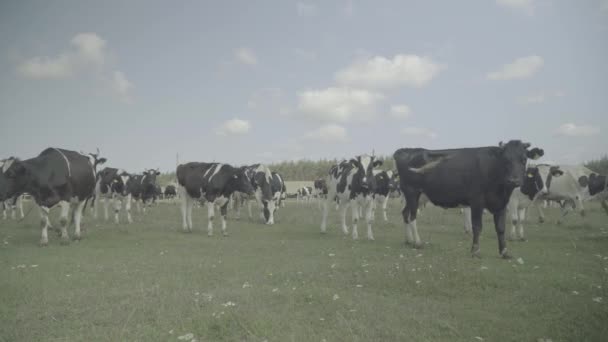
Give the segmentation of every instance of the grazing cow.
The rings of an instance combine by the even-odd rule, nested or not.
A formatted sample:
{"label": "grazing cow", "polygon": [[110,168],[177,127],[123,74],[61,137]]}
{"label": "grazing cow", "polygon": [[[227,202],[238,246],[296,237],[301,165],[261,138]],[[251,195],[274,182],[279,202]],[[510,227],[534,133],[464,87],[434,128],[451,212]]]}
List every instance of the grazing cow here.
{"label": "grazing cow", "polygon": [[251,203],[251,199],[255,199],[260,209],[260,219],[270,225],[274,224],[274,214],[277,205],[280,198],[275,198],[272,183],[273,176],[271,171],[265,165],[259,164],[255,164],[253,165],[241,167],[251,181],[254,192],[254,196],[250,196],[240,193],[236,193],[232,196],[234,204],[236,207],[236,215],[237,219],[240,218],[240,211],[243,206],[247,205],[250,220],[252,218]]}
{"label": "grazing cow", "polygon": [[169,185],[165,187],[165,189],[164,194],[165,198],[170,199],[176,197],[177,193],[176,188],[174,185]]}
{"label": "grazing cow", "polygon": [[499,254],[504,258],[510,258],[506,245],[504,234],[505,230],[505,209],[512,191],[523,183],[528,158],[535,159],[545,154],[542,150],[535,148],[529,151],[530,144],[514,140],[500,146],[438,150],[429,150],[421,148],[402,148],[393,153],[400,179],[400,187],[406,199],[406,205],[402,211],[406,233],[406,243],[413,243],[415,248],[422,245],[417,229],[416,218],[420,195],[423,191],[433,204],[446,208],[465,206],[471,207],[473,234],[473,241],[471,251],[473,256],[480,256],[479,238],[482,227],[482,215],[485,207],[493,214],[498,241]]}
{"label": "grazing cow", "polygon": [[[601,187],[596,186],[598,179],[602,179],[597,174],[582,165],[576,166],[569,166],[563,165],[558,167],[564,174],[560,177],[553,180],[548,188],[548,192],[539,197],[539,201],[537,201],[536,206],[539,212],[539,219],[541,223],[544,222],[544,213],[541,207],[542,200],[550,200],[555,201],[561,204],[562,212],[562,216],[558,221],[558,225],[569,212],[571,208],[576,210],[577,206],[582,217],[585,213],[583,201],[590,199],[593,196],[598,194]],[[594,185],[593,189],[594,193],[591,193],[592,189],[589,186],[589,181],[593,176]],[[542,169],[550,169],[551,165],[541,164],[537,166]]]}
{"label": "grazing cow", "polygon": [[206,201],[208,212],[208,235],[213,236],[214,205],[220,206],[222,221],[222,231],[224,236],[227,236],[226,223],[227,208],[230,196],[236,191],[242,192],[248,195],[254,195],[254,189],[251,180],[247,175],[244,168],[236,168],[228,164],[214,163],[192,162],[178,165],[176,172],[182,204],[181,208],[183,221],[183,231],[192,232],[192,208],[195,200],[199,200]]}
{"label": "grazing cow", "polygon": [[[537,197],[547,193],[551,183],[555,179],[563,175],[563,171],[559,170],[559,167],[527,167],[526,174],[522,186],[515,189],[512,193],[507,206],[507,211],[511,214],[512,226],[510,237],[511,240],[518,239],[525,242],[523,222],[525,218],[527,208],[535,201]],[[519,228],[517,231],[516,226]]]}
{"label": "grazing cow", "polygon": [[328,206],[338,196],[341,209],[341,220],[342,230],[344,234],[348,234],[348,229],[346,225],[346,215],[347,205],[350,204],[352,213],[352,239],[358,239],[357,225],[359,218],[359,206],[361,206],[366,215],[367,229],[367,239],[374,240],[372,229],[372,206],[373,196],[376,190],[376,179],[373,174],[373,169],[383,164],[381,160],[375,160],[375,156],[361,155],[347,161],[343,161],[336,165],[332,166],[329,172],[328,189],[328,194],[323,207],[323,215],[321,225],[321,232],[325,234],[327,222]]}
{"label": "grazing cow", "polygon": [[143,213],[146,214],[146,207],[149,207],[154,201],[156,194],[156,177],[161,173],[156,169],[145,170],[142,175],[131,175],[127,182],[128,201],[134,200],[137,206],[139,212],[141,212],[140,199],[143,206]]}
{"label": "grazing cow", "polygon": [[114,214],[114,220],[116,224],[119,224],[119,213],[124,204],[125,211],[127,215],[127,219],[128,223],[132,223],[131,210],[131,200],[127,185],[131,177],[127,172],[121,169],[106,167],[97,174],[97,181],[95,189],[94,216],[95,220],[97,218],[98,206],[102,200],[104,204],[104,217],[106,221],[109,219],[108,214],[108,208],[111,202],[113,202]]}
{"label": "grazing cow", "polygon": [[374,176],[376,180],[376,189],[374,193],[374,211],[373,216],[375,212],[376,201],[380,202],[382,206],[383,216],[384,221],[388,221],[387,212],[387,206],[390,194],[394,189],[398,187],[397,182],[398,175],[392,171],[374,170]]}
{"label": "grazing cow", "polygon": [[310,202],[312,194],[312,187],[306,186],[305,186],[298,189],[297,190],[297,203],[301,202],[306,203]]}
{"label": "grazing cow", "polygon": [[3,171],[9,182],[8,196],[26,192],[32,196],[40,210],[42,230],[40,244],[45,247],[48,243],[49,209],[59,204],[61,208],[60,222],[61,226],[61,244],[69,244],[68,227],[68,216],[71,203],[75,203],[72,216],[75,224],[74,239],[79,240],[81,236],[81,221],[83,210],[87,200],[93,195],[96,179],[95,168],[87,156],[77,152],[56,148],[47,148],[36,157],[22,161],[17,159],[13,159],[3,165]]}

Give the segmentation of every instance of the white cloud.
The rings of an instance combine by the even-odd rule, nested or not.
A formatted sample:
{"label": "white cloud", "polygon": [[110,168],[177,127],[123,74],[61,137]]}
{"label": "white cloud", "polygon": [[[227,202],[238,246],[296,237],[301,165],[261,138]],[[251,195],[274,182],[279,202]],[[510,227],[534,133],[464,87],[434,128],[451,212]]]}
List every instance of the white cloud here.
{"label": "white cloud", "polygon": [[248,65],[256,65],[258,62],[257,58],[253,50],[249,49],[250,48],[241,47],[235,51],[235,57],[237,61],[243,64]]}
{"label": "white cloud", "polygon": [[344,85],[374,88],[389,88],[403,86],[423,87],[436,77],[445,66],[433,62],[430,58],[411,55],[400,54],[395,56],[391,59],[379,56],[356,62],[336,73],[335,78],[337,82]]}
{"label": "white cloud", "polygon": [[250,122],[236,118],[224,122],[224,123],[217,128],[216,133],[219,135],[241,135],[245,134],[249,132],[251,127]]}
{"label": "white cloud", "polygon": [[396,119],[404,119],[408,118],[411,114],[411,109],[406,105],[392,105],[390,109],[390,113],[389,111],[390,116]]}
{"label": "white cloud", "polygon": [[308,90],[299,93],[299,109],[301,113],[309,117],[322,121],[345,123],[353,121],[368,121],[376,115],[376,104],[385,97],[381,94],[360,89],[354,89],[346,87],[331,87],[320,90]]}
{"label": "white cloud", "polygon": [[317,6],[314,4],[301,2],[297,2],[296,5],[296,10],[298,15],[302,17],[309,16],[313,16],[317,14]]}
{"label": "white cloud", "polygon": [[528,78],[535,74],[544,64],[543,58],[539,56],[534,55],[532,56],[518,58],[512,63],[503,65],[501,69],[498,71],[491,72],[486,75],[489,80],[506,80],[523,79]]}
{"label": "white cloud", "polygon": [[402,129],[402,133],[405,135],[409,136],[427,138],[434,139],[438,136],[435,132],[430,130],[426,128],[418,127],[406,127]]}
{"label": "white cloud", "polygon": [[572,123],[565,123],[560,125],[556,131],[557,135],[573,137],[577,137],[590,136],[594,135],[599,134],[600,128],[595,126],[587,125],[579,125]]}
{"label": "white cloud", "polygon": [[72,63],[70,57],[64,54],[55,58],[45,57],[35,57],[25,61],[18,65],[17,69],[20,74],[27,78],[37,79],[56,78],[66,78],[72,76],[74,72]]}
{"label": "white cloud", "polygon": [[105,48],[106,42],[95,33],[79,33],[70,40],[72,46],[55,57],[42,56],[30,58],[17,66],[18,72],[26,78],[39,79],[59,79],[73,76],[77,73],[88,69],[92,67],[99,67],[103,65],[106,59],[106,53]]}
{"label": "white cloud", "polygon": [[533,0],[496,0],[496,3],[501,6],[510,8],[515,10],[522,11],[526,14],[529,15],[533,15],[534,13],[535,5]]}
{"label": "white cloud", "polygon": [[112,81],[112,86],[114,90],[126,100],[129,100],[129,94],[132,88],[133,88],[133,84],[127,79],[123,72],[119,71],[114,71]]}
{"label": "white cloud", "polygon": [[348,138],[346,129],[342,126],[334,124],[327,124],[322,126],[315,130],[306,133],[304,137],[307,139],[325,143],[336,143],[347,142]]}

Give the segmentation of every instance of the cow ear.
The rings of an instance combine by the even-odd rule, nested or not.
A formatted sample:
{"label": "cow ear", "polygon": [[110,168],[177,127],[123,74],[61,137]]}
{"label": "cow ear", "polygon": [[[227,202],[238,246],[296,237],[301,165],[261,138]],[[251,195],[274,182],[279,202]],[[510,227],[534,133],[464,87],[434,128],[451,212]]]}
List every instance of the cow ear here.
{"label": "cow ear", "polygon": [[502,148],[503,146],[504,148],[504,144],[501,140],[498,144],[498,146]]}
{"label": "cow ear", "polygon": [[100,158],[99,160],[98,158],[97,165],[105,164],[103,163],[107,162],[107,159],[105,158]]}
{"label": "cow ear", "polygon": [[375,160],[373,163],[373,167],[377,167],[382,165],[383,163],[383,161],[381,160]]}
{"label": "cow ear", "polygon": [[359,160],[352,158],[354,159],[350,159],[349,163],[350,163],[355,167],[359,167],[360,165],[358,161]]}
{"label": "cow ear", "polygon": [[527,158],[535,160],[538,159],[544,155],[544,149],[534,148],[531,150],[526,152],[526,154]]}
{"label": "cow ear", "polygon": [[581,176],[578,180],[579,185],[583,187],[587,187],[588,185],[588,180],[587,176]]}
{"label": "cow ear", "polygon": [[160,175],[161,173],[158,171],[155,172],[156,175]]}

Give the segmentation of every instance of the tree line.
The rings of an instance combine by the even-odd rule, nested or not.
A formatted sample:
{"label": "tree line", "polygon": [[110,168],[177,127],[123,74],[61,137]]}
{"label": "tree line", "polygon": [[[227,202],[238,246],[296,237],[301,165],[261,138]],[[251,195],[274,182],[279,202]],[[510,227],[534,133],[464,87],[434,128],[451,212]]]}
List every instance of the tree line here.
{"label": "tree line", "polygon": [[[331,167],[340,161],[336,159],[305,160],[285,161],[276,163],[266,164],[270,169],[281,174],[285,181],[312,181],[327,176],[328,172]],[[592,160],[584,164],[588,168],[601,174],[608,174],[608,154],[600,158]],[[380,168],[384,170],[396,170],[393,157],[383,156],[377,156],[376,158],[382,160],[383,164]],[[171,183],[175,181],[175,172],[162,174],[158,178],[159,184],[164,185]]]}

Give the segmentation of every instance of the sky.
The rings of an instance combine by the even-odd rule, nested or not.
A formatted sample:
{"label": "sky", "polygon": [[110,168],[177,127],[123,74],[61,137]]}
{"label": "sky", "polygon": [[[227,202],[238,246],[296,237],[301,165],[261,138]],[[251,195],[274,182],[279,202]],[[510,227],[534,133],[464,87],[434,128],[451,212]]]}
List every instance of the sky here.
{"label": "sky", "polygon": [[87,152],[101,151],[109,165],[135,172],[157,167],[165,172],[174,170],[178,152],[180,161],[218,161],[237,165],[303,159],[346,158],[365,153],[389,155],[401,147],[450,148],[494,145],[512,139],[522,139],[546,150],[543,161],[570,164],[601,157],[608,152],[608,0],[326,1],[24,1],[0,1],[0,157],[32,158],[49,146]]}

